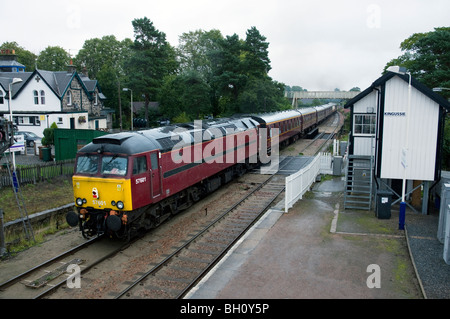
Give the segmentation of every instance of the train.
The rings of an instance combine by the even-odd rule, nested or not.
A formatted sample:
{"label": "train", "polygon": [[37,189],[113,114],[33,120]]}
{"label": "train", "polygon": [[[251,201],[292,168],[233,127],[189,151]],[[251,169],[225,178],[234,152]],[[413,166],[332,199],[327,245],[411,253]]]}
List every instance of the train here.
{"label": "train", "polygon": [[318,125],[336,111],[336,104],[329,103],[325,105],[263,114],[244,115],[227,118],[171,125],[146,130],[114,133],[95,138],[77,152],[72,180],[74,193],[75,209],[66,214],[67,223],[72,227],[78,226],[85,239],[106,234],[112,237],[128,240],[138,234],[158,226],[166,219],[189,207],[203,197],[247,171],[260,165],[262,156],[270,153],[275,139],[280,146],[288,144],[316,129]]}

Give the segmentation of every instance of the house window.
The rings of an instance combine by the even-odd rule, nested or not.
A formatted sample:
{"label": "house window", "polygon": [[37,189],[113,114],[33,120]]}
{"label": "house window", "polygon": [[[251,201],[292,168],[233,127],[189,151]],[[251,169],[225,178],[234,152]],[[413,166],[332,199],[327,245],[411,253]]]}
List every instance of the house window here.
{"label": "house window", "polygon": [[373,135],[375,134],[376,117],[375,114],[355,114],[354,119],[354,134]]}
{"label": "house window", "polygon": [[34,103],[35,105],[39,104],[39,98],[38,91],[36,90],[33,91],[34,99]]}
{"label": "house window", "polygon": [[44,105],[45,103],[45,93],[42,89],[40,92],[41,98],[41,104]]}
{"label": "house window", "polygon": [[72,105],[72,92],[69,90],[67,93],[67,105],[70,106]]}
{"label": "house window", "polygon": [[98,105],[98,96],[97,92],[94,92],[94,105]]}
{"label": "house window", "polygon": [[0,93],[0,104],[4,104],[4,94],[1,90]]}

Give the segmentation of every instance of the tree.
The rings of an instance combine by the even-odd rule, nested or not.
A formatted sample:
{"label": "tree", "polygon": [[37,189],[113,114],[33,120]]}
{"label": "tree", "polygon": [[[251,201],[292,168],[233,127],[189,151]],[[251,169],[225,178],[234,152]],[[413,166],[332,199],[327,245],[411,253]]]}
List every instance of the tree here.
{"label": "tree", "polygon": [[125,75],[124,68],[124,61],[130,56],[132,41],[127,38],[122,41],[117,40],[114,34],[100,38],[93,38],[85,41],[82,48],[78,53],[74,60],[76,66],[78,70],[86,70],[90,78],[97,79],[98,74],[105,65],[114,69],[118,77],[122,77]]}
{"label": "tree", "polygon": [[262,77],[267,75],[271,68],[270,64],[270,60],[268,56],[268,48],[269,44],[266,40],[266,37],[262,36],[255,26],[250,29],[246,31],[246,38],[244,48],[245,52],[244,65],[246,69],[247,74],[258,77]]}
{"label": "tree", "polygon": [[238,101],[240,113],[257,113],[275,111],[289,109],[290,105],[287,99],[284,98],[284,84],[273,81],[270,77],[266,76],[267,77],[251,77],[248,81],[245,89],[239,97]]}
{"label": "tree", "polygon": [[70,60],[70,54],[61,47],[57,46],[48,46],[47,48],[40,52],[37,61],[37,65],[39,69],[51,71],[60,71],[65,70]]}
{"label": "tree", "polygon": [[174,75],[166,77],[163,85],[161,89],[159,98],[161,111],[163,114],[173,120],[180,115],[184,113],[183,118],[187,117],[193,120],[198,119],[202,119],[204,116],[212,113],[212,109],[210,97],[210,88],[200,75],[194,71],[190,71],[177,76]]}
{"label": "tree", "polygon": [[161,32],[155,28],[153,24],[148,18],[145,17],[140,19],[136,19],[132,21],[135,39],[132,46],[132,53],[126,64],[126,70],[129,80],[129,84],[137,96],[144,95],[145,103],[145,118],[148,124],[148,106],[151,98],[156,99],[159,91],[163,84],[164,77],[175,73],[178,67],[175,51],[166,40],[165,33]]}
{"label": "tree", "polygon": [[[405,53],[397,58],[389,61],[385,67],[384,73],[389,66],[396,65],[402,66],[408,69],[414,77],[426,85],[431,88],[438,87],[450,87],[450,27],[443,27],[439,28],[435,28],[434,31],[423,33],[415,33],[401,43],[400,47]],[[448,98],[450,97],[449,91],[441,93]]]}
{"label": "tree", "polygon": [[186,72],[195,71],[206,81],[210,81],[212,74],[212,69],[211,65],[210,52],[218,51],[220,47],[219,41],[224,39],[220,31],[214,29],[209,31],[197,30],[193,32],[183,33],[179,38],[179,44],[177,51],[180,61],[180,68],[181,72]]}
{"label": "tree", "polygon": [[[127,38],[121,41],[117,40],[114,34],[100,38],[94,38],[85,41],[82,48],[74,59],[75,65],[79,71],[84,72],[92,79],[97,79],[102,91],[107,97],[107,102],[108,106],[114,109],[116,114],[116,120],[115,127],[119,126],[118,119],[121,117],[119,105],[130,100],[128,97],[120,94],[122,87],[122,83],[127,82],[126,74],[124,65],[126,60],[130,56],[132,40]],[[125,112],[125,114],[130,114],[130,112]]]}

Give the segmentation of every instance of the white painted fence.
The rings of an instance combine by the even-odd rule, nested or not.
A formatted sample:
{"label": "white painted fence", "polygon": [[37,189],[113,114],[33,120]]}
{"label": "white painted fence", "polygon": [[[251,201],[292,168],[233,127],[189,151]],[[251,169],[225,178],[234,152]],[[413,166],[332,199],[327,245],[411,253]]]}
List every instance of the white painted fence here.
{"label": "white painted fence", "polygon": [[315,180],[319,173],[324,174],[331,174],[333,170],[332,166],[332,162],[333,156],[329,153],[319,153],[312,161],[312,162],[305,167],[298,171],[298,172],[286,177],[285,182],[286,187],[285,190],[285,212],[288,212],[288,209],[292,207],[298,200],[302,199],[302,197],[309,189]]}

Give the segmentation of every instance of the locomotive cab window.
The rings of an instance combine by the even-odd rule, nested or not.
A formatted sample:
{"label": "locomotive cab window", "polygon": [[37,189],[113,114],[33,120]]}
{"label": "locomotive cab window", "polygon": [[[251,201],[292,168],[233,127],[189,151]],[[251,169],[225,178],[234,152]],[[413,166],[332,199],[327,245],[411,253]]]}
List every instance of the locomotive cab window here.
{"label": "locomotive cab window", "polygon": [[119,175],[123,176],[126,175],[127,169],[127,165],[128,161],[127,158],[123,157],[113,156],[103,156],[102,159],[101,174],[106,174]]}
{"label": "locomotive cab window", "polygon": [[76,172],[78,173],[91,174],[96,174],[98,169],[98,160],[99,156],[97,155],[87,155],[83,156],[79,156],[77,159],[76,168]]}
{"label": "locomotive cab window", "polygon": [[143,173],[147,171],[147,160],[146,156],[142,156],[134,158],[133,163],[133,175],[135,175]]}

